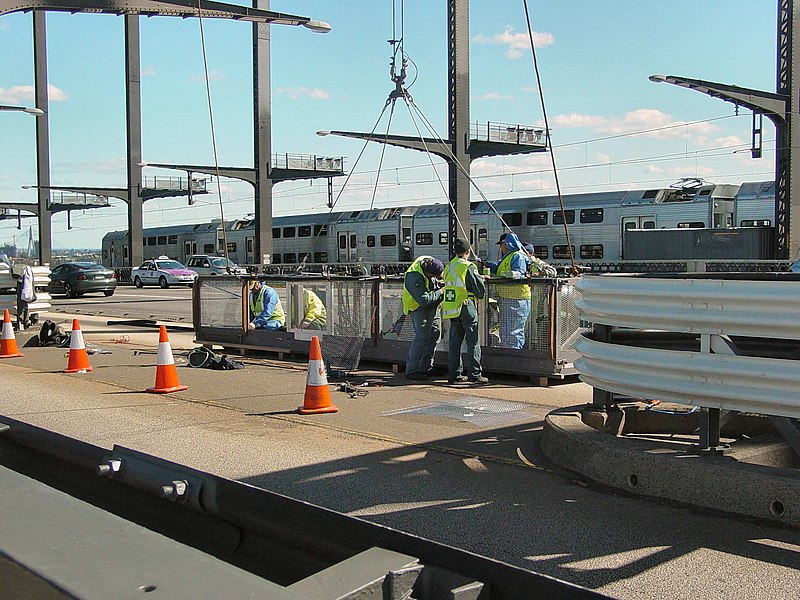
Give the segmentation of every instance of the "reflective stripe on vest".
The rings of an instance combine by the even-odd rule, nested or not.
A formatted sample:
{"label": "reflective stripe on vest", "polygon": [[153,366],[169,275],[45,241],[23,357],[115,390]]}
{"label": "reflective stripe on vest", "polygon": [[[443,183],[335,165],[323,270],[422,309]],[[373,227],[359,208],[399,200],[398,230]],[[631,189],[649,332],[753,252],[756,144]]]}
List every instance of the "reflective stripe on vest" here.
{"label": "reflective stripe on vest", "polygon": [[[530,287],[527,282],[523,283],[508,284],[500,283],[496,286],[498,296],[502,298],[515,299],[530,299],[531,295]],[[498,266],[497,271],[497,275],[504,278],[513,279],[513,271],[511,267],[512,257],[516,254],[520,255],[520,258],[525,261],[527,267],[527,257],[520,251],[515,252],[511,252],[504,257]]]}
{"label": "reflective stripe on vest", "polygon": [[460,315],[463,305],[467,302],[469,298],[474,296],[467,291],[465,282],[466,274],[472,263],[457,255],[446,267],[443,275],[445,284],[444,293],[444,298],[442,304],[442,319],[456,318]]}
{"label": "reflective stripe on vest", "polygon": [[422,275],[426,283],[426,290],[430,292],[430,281],[425,274],[421,266],[421,262],[426,259],[433,259],[429,256],[421,256],[414,260],[407,270],[404,276],[402,295],[402,300],[403,314],[407,315],[411,312],[417,309],[420,305],[413,297],[406,287],[406,278],[410,272],[416,272]]}
{"label": "reflective stripe on vest", "polygon": [[[253,319],[258,318],[264,309],[264,295],[266,291],[266,286],[262,285],[254,300],[252,293],[250,295],[250,308]],[[268,321],[278,321],[284,324],[285,320],[285,316],[279,296],[272,315],[268,319]]]}

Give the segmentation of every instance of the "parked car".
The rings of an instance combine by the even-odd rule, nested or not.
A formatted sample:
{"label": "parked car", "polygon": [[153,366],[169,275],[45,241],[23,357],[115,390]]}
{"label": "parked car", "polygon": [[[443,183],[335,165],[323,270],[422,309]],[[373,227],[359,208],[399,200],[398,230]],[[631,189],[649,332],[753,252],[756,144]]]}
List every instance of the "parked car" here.
{"label": "parked car", "polygon": [[206,255],[195,255],[187,258],[187,267],[195,271],[202,276],[212,276],[225,275],[229,274],[226,265],[230,268],[230,274],[235,275],[245,275],[246,271],[234,263],[234,262],[223,257]]}
{"label": "parked car", "polygon": [[792,266],[790,268],[790,272],[800,272],[800,259],[798,259],[798,260],[794,262]]}
{"label": "parked car", "polygon": [[182,285],[193,286],[198,274],[194,271],[189,269],[178,261],[170,259],[164,255],[156,259],[144,261],[139,267],[132,268],[131,276],[136,287],[140,288],[146,285],[158,285],[162,288],[167,288],[171,285]]}
{"label": "parked car", "polygon": [[61,264],[53,268],[50,275],[50,282],[48,288],[49,294],[63,294],[71,298],[78,297],[90,292],[101,292],[108,297],[113,295],[117,286],[116,274],[111,270],[99,264],[91,262],[73,262]]}

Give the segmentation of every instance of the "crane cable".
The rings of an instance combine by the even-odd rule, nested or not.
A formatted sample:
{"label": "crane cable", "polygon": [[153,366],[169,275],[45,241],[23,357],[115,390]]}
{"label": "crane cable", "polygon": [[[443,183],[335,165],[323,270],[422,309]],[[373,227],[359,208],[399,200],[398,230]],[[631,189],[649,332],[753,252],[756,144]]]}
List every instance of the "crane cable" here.
{"label": "crane cable", "polygon": [[[198,0],[198,18],[202,52],[206,89],[207,101],[209,113],[212,144],[215,168],[220,216],[220,226],[222,230],[224,250],[224,256],[226,263],[226,270],[229,275],[231,271],[228,249],[228,245],[225,218],[221,190],[221,180],[216,139],[213,108],[211,96],[208,64],[204,32],[201,4],[201,0]],[[191,187],[191,180],[187,183]]]}
{"label": "crane cable", "polygon": [[523,0],[524,9],[529,40],[531,47],[534,68],[544,122],[546,141],[546,146],[549,150],[557,194],[559,201],[560,208],[570,260],[572,274],[578,275],[578,270],[576,266],[574,253],[570,238],[563,197],[562,195],[554,151],[553,150],[551,137],[540,74],[539,70],[527,0]]}

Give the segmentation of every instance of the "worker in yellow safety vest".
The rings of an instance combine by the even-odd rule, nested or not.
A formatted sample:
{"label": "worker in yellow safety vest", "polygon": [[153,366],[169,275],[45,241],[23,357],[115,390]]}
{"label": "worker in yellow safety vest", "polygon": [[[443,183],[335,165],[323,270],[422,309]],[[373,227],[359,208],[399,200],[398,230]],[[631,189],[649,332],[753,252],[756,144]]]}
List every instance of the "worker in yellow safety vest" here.
{"label": "worker in yellow safety vest", "polygon": [[248,330],[262,329],[271,330],[280,330],[285,328],[285,314],[279,297],[275,289],[258,280],[251,282],[249,296],[250,321],[248,324]]}
{"label": "worker in yellow safety vest", "polygon": [[403,315],[410,315],[415,335],[408,353],[405,373],[408,380],[426,380],[433,368],[434,352],[441,333],[441,321],[438,309],[443,297],[443,291],[440,287],[438,279],[442,274],[444,266],[441,261],[430,256],[419,256],[405,272],[402,296]]}
{"label": "worker in yellow safety vest", "polygon": [[517,280],[513,283],[497,283],[496,288],[500,318],[500,333],[501,347],[517,349],[523,349],[525,344],[525,329],[531,306],[531,292],[529,283],[527,279],[528,258],[518,237],[513,233],[502,233],[497,244],[501,253],[501,259],[497,262],[489,262],[483,263],[490,268],[492,274],[502,278]]}
{"label": "worker in yellow safety vest", "polygon": [[[457,238],[454,242],[454,251],[456,255],[445,268],[443,276],[444,282],[444,298],[442,304],[442,319],[450,319],[450,326],[448,344],[448,383],[453,384],[467,381],[480,385],[489,383],[488,379],[481,374],[481,351],[479,342],[478,315],[476,300],[484,297],[486,288],[483,279],[474,263],[468,260],[471,250],[465,239]],[[462,375],[462,361],[461,346],[466,341],[466,351],[464,355],[463,364],[466,375]]]}
{"label": "worker in yellow safety vest", "polygon": [[325,328],[327,321],[327,312],[323,302],[315,292],[307,288],[303,288],[303,305],[304,317],[300,324],[301,329],[311,329],[320,330]]}

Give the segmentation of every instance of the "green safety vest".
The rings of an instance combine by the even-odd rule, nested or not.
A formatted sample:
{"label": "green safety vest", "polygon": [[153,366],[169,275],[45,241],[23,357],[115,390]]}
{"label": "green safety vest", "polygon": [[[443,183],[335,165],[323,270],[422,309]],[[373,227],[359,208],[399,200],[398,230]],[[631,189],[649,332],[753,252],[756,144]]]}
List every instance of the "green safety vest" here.
{"label": "green safety vest", "polygon": [[[264,294],[266,290],[263,284],[254,300],[252,293],[250,294],[249,303],[251,313],[254,319],[258,317],[264,309]],[[278,321],[283,325],[285,322],[285,314],[279,297],[273,313],[269,318],[268,321]]]}
{"label": "green safety vest", "polygon": [[[527,281],[514,284],[497,284],[497,295],[502,298],[515,299],[530,299],[531,295],[531,290]],[[504,278],[513,279],[511,264],[512,257],[516,254],[520,254],[527,264],[527,257],[520,251],[511,252],[504,257],[498,266],[497,271],[497,275]]]}
{"label": "green safety vest", "polygon": [[406,288],[405,283],[407,275],[412,272],[416,272],[422,275],[426,283],[426,289],[429,293],[431,291],[430,287],[431,283],[425,274],[421,266],[421,262],[426,259],[431,259],[434,257],[426,256],[421,256],[414,260],[405,273],[402,294],[402,300],[403,314],[407,315],[417,309],[420,305],[414,298]]}
{"label": "green safety vest", "polygon": [[444,298],[442,304],[442,318],[445,319],[455,318],[459,316],[463,306],[470,298],[474,298],[474,294],[467,291],[465,279],[467,271],[474,264],[457,255],[446,267],[443,276],[445,284],[444,291]]}

